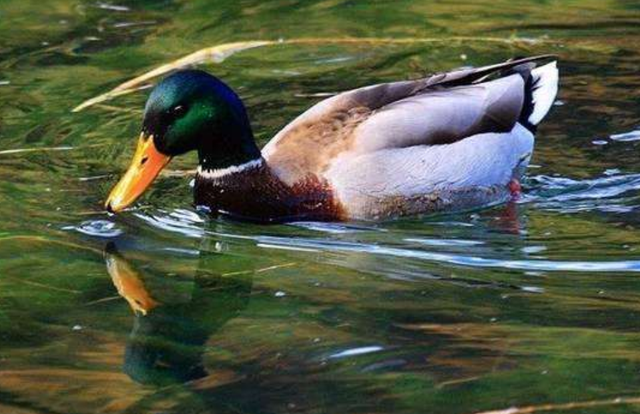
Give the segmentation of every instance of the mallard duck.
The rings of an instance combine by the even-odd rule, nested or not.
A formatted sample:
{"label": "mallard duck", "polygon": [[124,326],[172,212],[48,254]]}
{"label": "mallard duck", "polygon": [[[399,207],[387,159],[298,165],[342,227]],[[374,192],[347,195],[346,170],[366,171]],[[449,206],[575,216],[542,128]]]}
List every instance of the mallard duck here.
{"label": "mallard duck", "polygon": [[441,73],[421,79],[373,85],[341,93],[316,104],[282,129],[261,151],[256,144],[245,106],[236,93],[221,80],[201,70],[181,70],[167,77],[154,88],[146,104],[142,129],[131,166],[107,198],[106,210],[117,213],[130,205],[143,193],[172,158],[191,151],[197,151],[199,160],[194,189],[196,205],[207,207],[211,213],[264,222],[278,222],[296,220],[320,220],[327,221],[380,219],[405,215],[474,208],[504,201],[519,191],[519,180],[532,155],[536,127],[549,111],[555,99],[559,79],[556,60],[541,66],[538,62],[552,60],[548,55],[513,60],[491,66]]}

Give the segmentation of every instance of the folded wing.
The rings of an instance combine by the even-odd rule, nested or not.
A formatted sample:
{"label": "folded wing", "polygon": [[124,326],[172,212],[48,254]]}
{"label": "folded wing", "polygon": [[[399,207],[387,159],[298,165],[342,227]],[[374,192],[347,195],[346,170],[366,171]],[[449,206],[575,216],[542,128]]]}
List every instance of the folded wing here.
{"label": "folded wing", "polygon": [[[320,102],[298,117],[274,137],[263,150],[263,154],[274,170],[284,181],[292,184],[313,175],[320,177],[334,159],[346,152],[366,153],[388,148],[404,148],[417,145],[440,145],[452,143],[477,134],[510,131],[527,110],[531,120],[539,121],[546,113],[556,93],[549,93],[550,76],[545,76],[547,87],[541,80],[542,76],[532,76],[533,62],[548,58],[548,56],[538,56],[475,69],[467,69],[435,75],[424,79],[375,85],[346,92]],[[546,93],[531,91],[535,82]],[[496,80],[486,80],[492,74],[497,74]],[[540,100],[540,106],[527,100]]]}

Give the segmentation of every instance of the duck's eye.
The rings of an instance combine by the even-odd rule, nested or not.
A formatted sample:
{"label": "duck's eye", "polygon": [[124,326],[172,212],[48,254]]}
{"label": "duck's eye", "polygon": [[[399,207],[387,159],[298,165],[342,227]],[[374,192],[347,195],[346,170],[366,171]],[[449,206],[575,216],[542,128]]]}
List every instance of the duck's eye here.
{"label": "duck's eye", "polygon": [[170,110],[171,115],[175,118],[178,118],[182,116],[186,113],[187,109],[188,108],[184,105],[177,105]]}

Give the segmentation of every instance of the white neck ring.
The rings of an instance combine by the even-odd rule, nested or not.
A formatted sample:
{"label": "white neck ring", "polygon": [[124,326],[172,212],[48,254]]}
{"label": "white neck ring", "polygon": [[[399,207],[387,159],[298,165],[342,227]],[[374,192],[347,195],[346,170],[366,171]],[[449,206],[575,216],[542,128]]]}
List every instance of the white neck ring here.
{"label": "white neck ring", "polygon": [[219,179],[223,177],[242,172],[262,166],[264,160],[260,158],[238,165],[233,165],[228,167],[216,169],[208,169],[198,166],[197,171],[197,175],[203,178],[213,180]]}

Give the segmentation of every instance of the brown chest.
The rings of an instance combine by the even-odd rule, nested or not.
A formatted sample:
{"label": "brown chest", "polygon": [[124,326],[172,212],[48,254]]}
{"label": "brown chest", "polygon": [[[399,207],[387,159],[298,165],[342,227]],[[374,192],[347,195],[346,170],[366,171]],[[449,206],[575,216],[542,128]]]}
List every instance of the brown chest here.
{"label": "brown chest", "polygon": [[344,219],[343,209],[335,198],[334,193],[328,184],[314,177],[308,177],[291,186],[284,183],[266,166],[261,166],[250,170],[211,179],[200,174],[196,178],[194,191],[195,203],[209,208],[213,214],[224,214],[241,219],[262,222],[282,222],[298,220],[308,220],[335,221]]}

